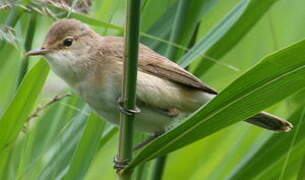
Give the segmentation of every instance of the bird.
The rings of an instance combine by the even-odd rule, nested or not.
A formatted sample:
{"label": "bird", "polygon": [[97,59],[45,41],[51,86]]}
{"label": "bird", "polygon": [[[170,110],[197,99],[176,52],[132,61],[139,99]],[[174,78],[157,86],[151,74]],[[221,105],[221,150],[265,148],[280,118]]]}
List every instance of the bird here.
{"label": "bird", "polygon": [[[41,55],[45,57],[52,70],[70,86],[94,111],[104,119],[119,125],[119,100],[122,94],[121,89],[123,78],[124,48],[124,38],[113,36],[101,36],[87,25],[76,19],[61,19],[54,23],[48,32],[40,49],[27,52],[27,56]],[[134,128],[152,134],[161,134],[169,129],[177,122],[206,104],[218,94],[217,91],[172,61],[156,52],[147,46],[139,43],[136,91],[136,104],[142,112],[135,114]],[[265,112],[262,112],[244,121],[269,130],[281,132],[288,132],[294,125],[281,118]]]}

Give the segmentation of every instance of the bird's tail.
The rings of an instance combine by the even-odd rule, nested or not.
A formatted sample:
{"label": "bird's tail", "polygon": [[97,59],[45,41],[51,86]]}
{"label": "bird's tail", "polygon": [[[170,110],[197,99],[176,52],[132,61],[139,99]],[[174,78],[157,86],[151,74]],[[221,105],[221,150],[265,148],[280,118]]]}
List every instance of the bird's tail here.
{"label": "bird's tail", "polygon": [[[262,112],[246,120],[245,121],[252,124],[269,130],[281,132],[287,132],[293,128],[293,125],[287,121],[285,120],[270,114],[265,112]],[[208,94],[207,96],[207,93],[202,93],[202,94],[199,98],[203,105],[204,104],[205,104],[215,97],[215,95]]]}
{"label": "bird's tail", "polygon": [[293,125],[289,122],[285,120],[270,114],[265,112],[262,112],[258,114],[244,121],[246,121],[247,122],[263,128],[270,130],[281,132],[286,132],[290,131],[293,127]]}

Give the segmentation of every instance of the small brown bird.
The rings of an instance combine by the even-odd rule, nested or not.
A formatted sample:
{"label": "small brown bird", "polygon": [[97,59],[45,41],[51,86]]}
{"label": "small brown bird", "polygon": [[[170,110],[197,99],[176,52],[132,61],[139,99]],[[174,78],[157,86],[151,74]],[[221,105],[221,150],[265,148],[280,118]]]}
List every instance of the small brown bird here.
{"label": "small brown bird", "polygon": [[[55,23],[48,33],[41,49],[28,52],[27,55],[41,55],[45,56],[54,72],[64,80],[100,115],[108,121],[118,124],[119,120],[118,105],[118,100],[121,96],[121,85],[123,77],[124,45],[124,39],[120,37],[105,37],[101,36],[95,32],[85,24],[73,19],[62,19]],[[139,61],[137,87],[137,106],[141,109],[141,113],[136,114],[135,127],[146,132],[157,133],[161,132],[167,129],[175,120],[193,112],[213,98],[217,93],[214,89],[203,83],[196,77],[165,57],[155,52],[145,45],[140,44],[139,51]],[[261,113],[245,121],[264,128],[277,131],[288,131],[292,128],[292,124],[287,121],[266,113]]]}

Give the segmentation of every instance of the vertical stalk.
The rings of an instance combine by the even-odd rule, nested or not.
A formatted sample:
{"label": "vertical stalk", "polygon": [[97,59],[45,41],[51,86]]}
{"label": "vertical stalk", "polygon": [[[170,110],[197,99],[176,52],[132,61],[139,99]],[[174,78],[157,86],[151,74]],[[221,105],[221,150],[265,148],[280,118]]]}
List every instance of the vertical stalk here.
{"label": "vertical stalk", "polygon": [[167,155],[157,158],[155,164],[153,173],[152,178],[152,180],[161,180],[162,178],[166,163],[167,157]]}
{"label": "vertical stalk", "polygon": [[[140,0],[127,0],[127,11],[126,30],[125,35],[124,70],[124,74],[122,92],[122,105],[124,109],[129,110],[136,110],[136,86],[138,55],[139,35],[140,13]],[[117,160],[117,163],[125,165],[132,159],[132,148],[133,128],[134,112],[129,115],[121,112],[120,121],[119,144]],[[119,180],[130,180],[132,175],[132,171],[124,171],[123,173],[119,169],[117,172]]]}
{"label": "vertical stalk", "polygon": [[136,180],[140,180],[147,179],[147,177],[149,166],[148,168],[149,164],[147,162],[146,163],[142,163],[141,166],[140,164],[136,170],[136,172],[134,176],[134,179]]}

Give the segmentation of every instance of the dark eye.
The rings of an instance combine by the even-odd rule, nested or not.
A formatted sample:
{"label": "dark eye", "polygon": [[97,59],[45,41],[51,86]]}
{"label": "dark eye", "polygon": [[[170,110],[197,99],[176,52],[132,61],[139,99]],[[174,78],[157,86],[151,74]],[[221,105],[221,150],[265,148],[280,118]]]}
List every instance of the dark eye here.
{"label": "dark eye", "polygon": [[68,38],[64,40],[63,45],[67,47],[71,46],[73,42],[73,38]]}

